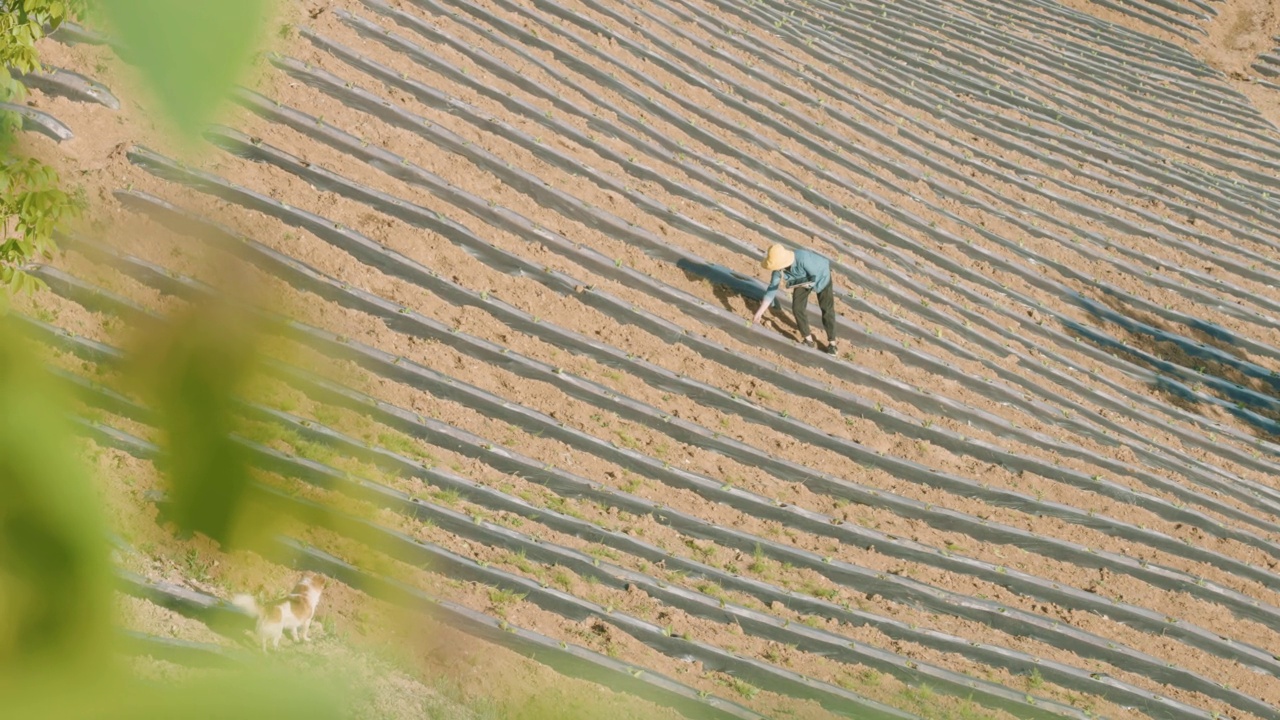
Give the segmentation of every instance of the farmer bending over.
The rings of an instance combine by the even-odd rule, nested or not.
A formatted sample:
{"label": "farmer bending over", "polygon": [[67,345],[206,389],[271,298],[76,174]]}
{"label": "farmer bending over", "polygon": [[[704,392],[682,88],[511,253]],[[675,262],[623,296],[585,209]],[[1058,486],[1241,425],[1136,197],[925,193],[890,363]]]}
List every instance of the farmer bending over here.
{"label": "farmer bending over", "polygon": [[806,346],[815,348],[815,341],[810,330],[807,313],[808,299],[811,291],[817,291],[827,343],[825,352],[832,355],[836,354],[834,293],[831,280],[829,261],[821,255],[803,248],[792,251],[777,243],[769,248],[761,264],[763,268],[772,272],[769,286],[753,319],[753,323],[759,323],[766,310],[773,302],[778,292],[781,280],[785,277],[788,288],[792,290],[792,307],[796,322]]}

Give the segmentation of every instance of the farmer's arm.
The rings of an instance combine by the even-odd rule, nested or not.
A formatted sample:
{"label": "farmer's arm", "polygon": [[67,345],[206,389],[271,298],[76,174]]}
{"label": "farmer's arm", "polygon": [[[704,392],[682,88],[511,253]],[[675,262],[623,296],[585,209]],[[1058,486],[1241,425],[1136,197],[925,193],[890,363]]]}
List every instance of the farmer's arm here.
{"label": "farmer's arm", "polygon": [[774,271],[771,276],[770,283],[758,308],[753,319],[753,323],[759,323],[766,310],[773,301],[777,294],[780,286],[782,275],[781,271]]}

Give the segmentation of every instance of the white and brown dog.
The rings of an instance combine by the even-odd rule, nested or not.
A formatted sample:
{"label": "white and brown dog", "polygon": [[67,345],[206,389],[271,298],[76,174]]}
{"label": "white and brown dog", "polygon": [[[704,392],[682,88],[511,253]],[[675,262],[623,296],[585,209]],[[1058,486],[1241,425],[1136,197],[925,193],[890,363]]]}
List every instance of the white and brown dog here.
{"label": "white and brown dog", "polygon": [[301,628],[301,641],[310,641],[309,632],[325,583],[324,577],[309,571],[303,575],[287,597],[260,607],[252,596],[245,594],[236,595],[232,600],[232,604],[248,612],[256,618],[256,634],[265,653],[269,639],[277,650],[284,631],[289,630],[295,643],[300,641],[299,632]]}

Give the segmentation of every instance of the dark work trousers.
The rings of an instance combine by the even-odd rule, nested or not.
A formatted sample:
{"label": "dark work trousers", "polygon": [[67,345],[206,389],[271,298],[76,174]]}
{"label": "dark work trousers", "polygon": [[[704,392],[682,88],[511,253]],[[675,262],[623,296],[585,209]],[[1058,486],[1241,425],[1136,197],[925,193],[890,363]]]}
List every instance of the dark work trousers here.
{"label": "dark work trousers", "polygon": [[[817,294],[822,315],[822,320],[828,342],[835,342],[835,333],[836,315],[834,305],[834,284],[833,282]],[[810,327],[807,314],[808,299],[812,291],[810,287],[803,287],[792,290],[792,297],[793,313],[802,338],[810,336]]]}

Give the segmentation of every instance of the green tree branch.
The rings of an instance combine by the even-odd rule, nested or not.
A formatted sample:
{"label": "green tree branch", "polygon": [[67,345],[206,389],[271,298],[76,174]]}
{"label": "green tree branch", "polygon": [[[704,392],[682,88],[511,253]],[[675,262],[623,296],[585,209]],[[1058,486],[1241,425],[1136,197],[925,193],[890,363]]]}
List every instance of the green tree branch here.
{"label": "green tree branch", "polygon": [[[17,141],[22,119],[14,112],[0,112],[0,204],[5,220],[0,241],[0,312],[4,311],[14,294],[33,291],[43,284],[23,271],[24,265],[42,258],[50,258],[56,249],[53,234],[58,225],[83,211],[85,205],[82,193],[64,191],[57,171],[33,158],[21,156]],[[35,43],[45,35],[45,29],[55,29],[68,19],[80,16],[86,9],[86,0],[8,0],[0,3],[0,102],[21,102],[27,90],[13,77],[12,70],[26,73],[41,70]]]}

